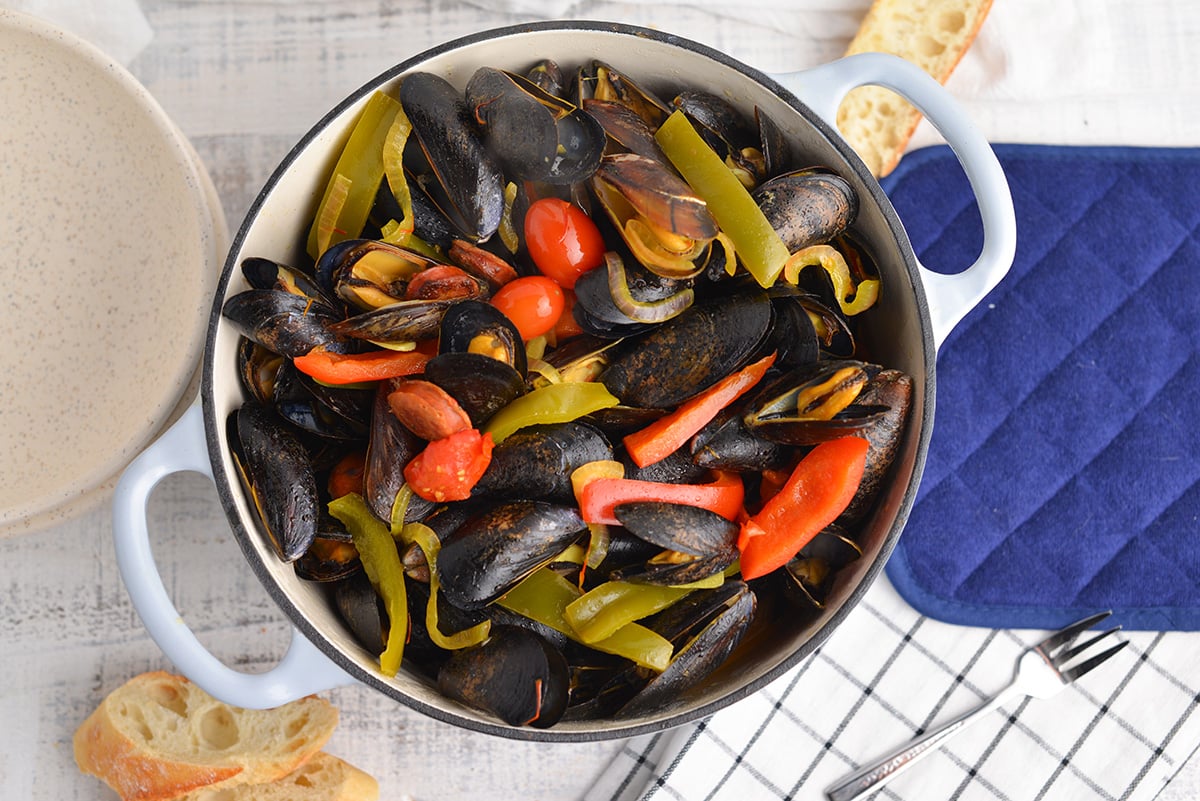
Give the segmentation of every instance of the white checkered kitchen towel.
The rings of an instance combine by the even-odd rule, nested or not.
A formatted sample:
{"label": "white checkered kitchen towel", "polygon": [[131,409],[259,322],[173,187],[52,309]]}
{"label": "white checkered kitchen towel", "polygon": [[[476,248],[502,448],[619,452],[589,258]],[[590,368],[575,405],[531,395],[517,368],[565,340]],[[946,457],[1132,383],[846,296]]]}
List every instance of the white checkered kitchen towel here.
{"label": "white checkered kitchen towel", "polygon": [[[1009,682],[1019,652],[1044,637],[1046,632],[994,630],[947,625],[921,615],[906,604],[882,575],[861,603],[814,654],[765,689],[699,723],[630,740],[587,796],[587,801],[824,799],[824,789],[860,766],[906,743],[917,735],[976,706]],[[959,733],[942,748],[877,792],[873,798],[906,801],[941,799],[972,801],[1148,800],[1154,798],[1200,742],[1200,635],[1193,633],[1126,632],[1129,645],[1109,661],[1050,700],[1019,700]]]}

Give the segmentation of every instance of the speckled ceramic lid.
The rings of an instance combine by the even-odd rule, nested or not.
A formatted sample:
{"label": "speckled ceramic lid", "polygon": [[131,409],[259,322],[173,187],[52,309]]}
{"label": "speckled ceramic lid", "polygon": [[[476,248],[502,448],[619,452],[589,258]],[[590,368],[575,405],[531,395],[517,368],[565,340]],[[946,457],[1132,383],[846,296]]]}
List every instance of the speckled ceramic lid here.
{"label": "speckled ceramic lid", "polygon": [[225,225],[209,182],[189,145],[144,88],[123,69],[90,45],[29,17],[0,10],[0,212],[0,281],[5,288],[0,324],[5,347],[0,348],[0,535],[30,530],[64,519],[99,499],[121,469],[191,397]]}

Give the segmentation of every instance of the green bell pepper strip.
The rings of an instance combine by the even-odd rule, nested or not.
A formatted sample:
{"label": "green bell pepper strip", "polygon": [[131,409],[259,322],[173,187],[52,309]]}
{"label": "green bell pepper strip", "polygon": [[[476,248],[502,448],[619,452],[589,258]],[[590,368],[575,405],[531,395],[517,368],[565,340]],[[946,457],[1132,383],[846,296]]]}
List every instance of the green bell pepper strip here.
{"label": "green bell pepper strip", "polygon": [[617,581],[609,581],[596,587],[569,604],[564,611],[564,616],[582,641],[589,645],[610,636],[623,626],[667,608],[688,594],[692,589]]}
{"label": "green bell pepper strip", "polygon": [[[383,148],[389,132],[401,108],[398,101],[380,92],[375,92],[367,101],[333,170],[314,219],[307,241],[307,253],[315,260],[332,244],[361,235],[379,186],[384,177]],[[326,213],[328,207],[338,202],[338,194],[344,190],[345,196],[336,214]]]}
{"label": "green bell pepper strip", "polygon": [[485,426],[484,431],[491,434],[495,444],[502,442],[507,436],[524,427],[536,424],[567,422],[598,410],[618,405],[619,401],[599,382],[565,382],[541,387],[517,398],[494,414]]}
{"label": "green bell pepper strip", "polygon": [[435,532],[423,523],[410,523],[404,525],[401,537],[406,543],[415,542],[424,552],[429,569],[430,579],[430,595],[426,608],[426,628],[432,641],[439,647],[448,650],[455,650],[479,644],[487,640],[490,632],[490,620],[484,620],[474,626],[451,635],[446,635],[441,632],[438,621],[437,596],[440,585],[436,564],[440,546],[440,542]]}
{"label": "green bell pepper strip", "polygon": [[[495,602],[505,608],[539,622],[564,634],[577,642],[582,642],[577,633],[564,616],[565,608],[583,594],[569,581],[553,571],[542,567]],[[596,650],[630,659],[640,666],[660,672],[668,666],[673,650],[671,643],[655,632],[636,623],[628,623],[604,639],[585,644]]]}
{"label": "green bell pepper strip", "polygon": [[380,656],[380,671],[389,678],[397,674],[402,660],[405,641],[408,633],[408,619],[404,569],[395,543],[387,526],[373,516],[360,494],[350,493],[328,503],[329,513],[343,523],[351,535],[368,579],[383,600],[389,619],[385,650]]}
{"label": "green bell pepper strip", "polygon": [[668,158],[695,192],[707,203],[710,213],[735,247],[738,258],[760,285],[765,288],[774,285],[789,256],[788,249],[747,190],[720,157],[705,143],[681,111],[675,110],[654,134],[656,140]]}

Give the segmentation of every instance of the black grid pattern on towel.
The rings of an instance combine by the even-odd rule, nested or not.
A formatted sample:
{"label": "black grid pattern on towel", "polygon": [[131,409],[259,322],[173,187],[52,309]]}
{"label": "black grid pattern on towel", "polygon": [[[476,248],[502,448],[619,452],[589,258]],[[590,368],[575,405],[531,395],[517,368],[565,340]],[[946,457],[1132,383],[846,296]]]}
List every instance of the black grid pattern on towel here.
{"label": "black grid pattern on towel", "polygon": [[[630,741],[588,800],[824,799],[824,788],[864,763],[988,698],[1008,682],[1017,655],[1044,634],[954,627],[918,615],[886,587],[874,590],[833,637],[804,662],[763,691],[697,725]],[[1084,798],[1117,801],[1151,799],[1200,742],[1200,675],[1188,670],[1200,653],[1200,635],[1141,632],[1125,635],[1131,644],[1107,665],[1052,699],[1016,701],[970,729],[871,798],[898,800],[945,798],[957,801],[1015,801]]]}

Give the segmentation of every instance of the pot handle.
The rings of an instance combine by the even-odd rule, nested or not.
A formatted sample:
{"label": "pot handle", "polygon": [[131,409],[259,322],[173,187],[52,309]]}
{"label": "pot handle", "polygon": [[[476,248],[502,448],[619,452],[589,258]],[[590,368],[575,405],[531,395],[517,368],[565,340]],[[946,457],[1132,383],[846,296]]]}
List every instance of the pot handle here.
{"label": "pot handle", "polygon": [[118,567],[132,602],[151,636],[165,654],[185,676],[220,701],[244,708],[262,709],[276,707],[306,695],[356,682],[294,628],[287,652],[277,666],[264,673],[248,674],[229,668],[206,649],[183,620],[166,591],[150,548],[146,509],[150,493],[163,478],[176,472],[195,472],[213,478],[206,445],[201,406],[193,405],[179,420],[130,464],[116,485],[113,512],[113,531]]}
{"label": "pot handle", "polygon": [[957,323],[995,287],[1012,266],[1016,248],[1016,221],[1012,198],[1006,178],[988,142],[948,91],[919,67],[899,57],[882,53],[864,53],[848,56],[808,70],[773,76],[835,129],[838,105],[850,90],[868,84],[883,86],[902,95],[925,115],[946,140],[960,161],[975,195],[983,224],[983,247],[976,261],[964,271],[953,274],[938,273],[918,264],[927,296],[935,345],[939,347]]}

